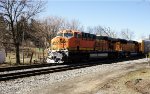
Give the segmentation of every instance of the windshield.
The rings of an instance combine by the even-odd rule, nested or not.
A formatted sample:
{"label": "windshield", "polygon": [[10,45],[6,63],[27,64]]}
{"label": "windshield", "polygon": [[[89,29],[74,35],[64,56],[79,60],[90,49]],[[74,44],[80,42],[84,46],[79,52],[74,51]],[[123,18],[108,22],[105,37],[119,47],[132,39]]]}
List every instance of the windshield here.
{"label": "windshield", "polygon": [[64,37],[68,37],[67,38],[73,37],[73,34],[71,33],[64,33]]}
{"label": "windshield", "polygon": [[63,33],[57,33],[57,36],[62,36],[63,38]]}

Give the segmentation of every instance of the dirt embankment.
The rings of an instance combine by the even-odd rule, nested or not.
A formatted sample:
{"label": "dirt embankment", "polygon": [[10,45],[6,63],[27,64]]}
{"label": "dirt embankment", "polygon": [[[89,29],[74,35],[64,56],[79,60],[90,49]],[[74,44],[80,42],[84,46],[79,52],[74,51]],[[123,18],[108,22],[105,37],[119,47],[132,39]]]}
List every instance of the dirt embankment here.
{"label": "dirt embankment", "polygon": [[127,74],[120,77],[116,78],[112,80],[110,80],[100,88],[99,92],[103,91],[101,92],[108,94],[108,93],[110,94],[114,93],[112,94],[120,94],[118,93],[125,94],[150,94],[150,68],[144,68],[134,71],[132,71],[128,73],[125,73]]}
{"label": "dirt embankment", "polygon": [[105,70],[98,71],[100,72],[93,73],[79,77],[78,77],[61,82],[53,84],[53,85],[46,86],[41,89],[37,89],[33,90],[32,94],[150,94],[150,67],[147,63],[143,63],[135,64],[131,63],[133,64],[125,64],[119,65],[111,64],[109,65],[114,67],[112,68],[108,67],[108,69],[104,71]]}

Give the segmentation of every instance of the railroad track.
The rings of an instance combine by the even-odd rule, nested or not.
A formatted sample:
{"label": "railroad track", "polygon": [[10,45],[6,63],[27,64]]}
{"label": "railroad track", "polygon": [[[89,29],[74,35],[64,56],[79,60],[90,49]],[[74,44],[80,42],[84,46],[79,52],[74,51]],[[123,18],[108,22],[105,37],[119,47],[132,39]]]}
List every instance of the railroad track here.
{"label": "railroad track", "polygon": [[38,68],[50,66],[55,66],[60,65],[62,64],[54,64],[47,63],[43,64],[39,64],[25,65],[21,65],[8,67],[4,67],[0,68],[0,72],[11,71],[18,70],[29,69],[34,68]]}
{"label": "railroad track", "polygon": [[[50,66],[42,67],[44,66],[40,67],[38,66],[37,68],[33,68],[29,69],[28,68],[23,70],[20,70],[16,72],[14,71],[16,70],[8,71],[5,73],[0,73],[0,81],[6,81],[8,80],[20,78],[34,76],[44,74],[52,73],[56,72],[60,72],[70,70],[82,68],[94,66],[106,63],[112,63],[120,61],[121,60],[102,60],[104,61],[99,61],[87,63],[70,64],[66,65],[62,65],[56,66],[55,64],[55,67]],[[125,60],[127,60],[126,58]],[[122,59],[121,61],[123,61]]]}
{"label": "railroad track", "polygon": [[58,72],[70,70],[82,68],[93,66],[98,64],[92,63],[94,64],[74,64],[70,65],[62,66],[51,68],[51,67],[44,69],[29,70],[26,70],[18,72],[15,72],[11,73],[13,72],[2,74],[0,74],[0,81],[4,81],[14,79],[20,78],[33,76],[38,75],[50,73]]}

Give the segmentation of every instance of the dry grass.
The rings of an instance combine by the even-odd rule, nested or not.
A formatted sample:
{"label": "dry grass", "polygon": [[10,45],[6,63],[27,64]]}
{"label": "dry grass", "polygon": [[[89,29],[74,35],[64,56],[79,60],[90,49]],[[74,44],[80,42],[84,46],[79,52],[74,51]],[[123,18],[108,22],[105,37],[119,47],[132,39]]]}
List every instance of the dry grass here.
{"label": "dry grass", "polygon": [[[38,63],[39,61],[43,61],[43,50],[41,49],[33,48],[31,49],[25,49],[24,51],[20,51],[20,56],[21,64],[25,64],[30,64],[30,60],[33,52],[32,63]],[[5,62],[7,63],[5,64],[14,65],[16,64],[16,61],[15,52],[14,51],[7,53],[6,60]],[[44,53],[44,57],[45,55],[44,59],[47,55],[47,51],[45,49]],[[23,53],[24,55],[24,63],[23,62]]]}

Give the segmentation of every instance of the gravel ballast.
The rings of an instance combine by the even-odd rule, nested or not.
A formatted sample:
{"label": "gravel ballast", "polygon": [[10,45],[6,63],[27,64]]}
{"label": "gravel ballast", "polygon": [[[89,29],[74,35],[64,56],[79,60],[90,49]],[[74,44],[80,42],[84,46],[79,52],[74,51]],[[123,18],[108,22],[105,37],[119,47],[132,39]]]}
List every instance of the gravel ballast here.
{"label": "gravel ballast", "polygon": [[136,60],[120,62],[112,64],[106,64],[100,65],[89,67],[78,69],[72,70],[61,72],[46,74],[35,76],[28,77],[24,78],[14,79],[16,80],[5,81],[1,81],[0,84],[0,94],[31,94],[29,93],[35,89],[39,89],[38,88],[40,89],[45,86],[50,85],[52,85],[58,82],[61,82],[66,80],[71,79],[75,77],[79,77],[84,75],[92,73],[99,72],[99,71],[104,72],[108,71],[108,72],[115,69],[117,70],[118,69],[122,69],[124,65],[128,66],[132,66],[131,65],[136,63],[139,64],[137,63],[147,62],[147,60],[145,59],[138,59],[140,60]]}

